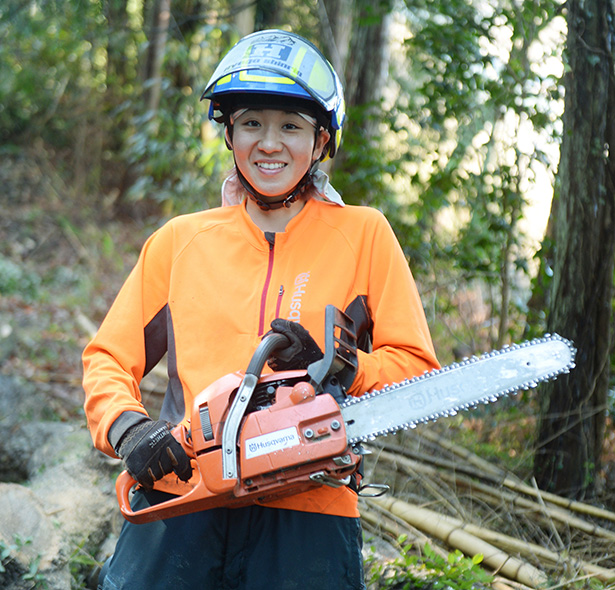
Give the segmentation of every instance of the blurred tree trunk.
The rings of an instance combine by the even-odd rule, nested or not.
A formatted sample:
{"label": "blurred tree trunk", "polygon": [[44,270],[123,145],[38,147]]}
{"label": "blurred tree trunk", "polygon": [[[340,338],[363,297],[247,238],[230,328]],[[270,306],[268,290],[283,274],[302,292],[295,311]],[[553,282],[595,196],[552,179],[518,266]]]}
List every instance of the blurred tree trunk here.
{"label": "blurred tree trunk", "polygon": [[564,132],[559,170],[561,191],[555,212],[555,258],[548,329],[574,340],[578,351],[575,371],[544,386],[534,468],[535,479],[541,488],[578,499],[594,494],[604,434],[609,372],[609,358],[613,338],[612,313],[615,248],[615,85],[614,72],[615,30],[612,0],[571,0],[567,5],[568,38],[567,51],[569,70],[565,80]]}
{"label": "blurred tree trunk", "polygon": [[346,80],[346,102],[352,106],[376,103],[382,98],[382,91],[388,75],[390,29],[392,5],[392,1],[372,0],[358,0],[357,5],[357,20],[352,38],[348,64],[345,74]]}
{"label": "blurred tree trunk", "polygon": [[346,64],[350,48],[355,3],[354,0],[318,0],[318,14],[321,25],[323,49],[340,78],[345,79]]}
{"label": "blurred tree trunk", "polygon": [[126,36],[125,31],[127,19],[126,0],[107,0],[103,6],[105,16],[108,24],[107,47],[107,76],[110,83],[120,85],[126,80],[126,65],[125,50]]}
{"label": "blurred tree trunk", "polygon": [[241,38],[251,33],[255,30],[255,20],[256,2],[247,2],[244,0],[232,0],[230,4],[230,9],[233,16],[233,21]]}
{"label": "blurred tree trunk", "polygon": [[245,36],[255,31],[273,28],[278,28],[284,23],[283,10],[283,6],[281,0],[255,0],[251,2],[246,0],[232,0],[230,3],[230,8],[234,24],[238,31],[240,38]]}
{"label": "blurred tree trunk", "polygon": [[[171,0],[154,0],[150,2],[144,0],[143,9],[144,31],[148,40],[147,49],[143,63],[139,65],[139,76],[142,82],[143,92],[143,105],[144,111],[154,115],[159,109],[162,90],[162,72],[171,12]],[[134,161],[127,164],[125,168],[120,174],[121,180],[118,187],[118,195],[114,203],[114,215],[118,217],[132,217],[135,213],[135,205],[127,201],[126,194],[138,178],[138,165]]]}
{"label": "blurred tree trunk", "polygon": [[[391,16],[393,8],[393,0],[358,0],[354,2],[343,0],[320,0],[319,5],[319,15],[323,32],[323,45],[326,53],[344,83],[346,108],[351,115],[346,121],[344,135],[361,146],[362,153],[369,157],[368,148],[375,148],[374,142],[382,119],[382,107],[380,103],[383,96],[383,89],[388,76]],[[363,164],[357,161],[356,154],[351,154],[346,150],[341,150],[334,160],[326,163],[325,169],[329,174],[334,169],[352,174],[358,167],[363,168]],[[373,198],[364,192],[364,186],[352,189],[352,195],[346,195],[351,203],[369,202]]]}
{"label": "blurred tree trunk", "polygon": [[255,4],[254,25],[254,30],[263,30],[273,28],[278,28],[283,24],[281,0],[256,0]]}
{"label": "blurred tree trunk", "polygon": [[149,20],[150,24],[146,32],[149,41],[144,73],[145,89],[145,103],[147,111],[157,111],[160,101],[162,82],[162,70],[171,12],[171,0],[155,0],[152,6]]}

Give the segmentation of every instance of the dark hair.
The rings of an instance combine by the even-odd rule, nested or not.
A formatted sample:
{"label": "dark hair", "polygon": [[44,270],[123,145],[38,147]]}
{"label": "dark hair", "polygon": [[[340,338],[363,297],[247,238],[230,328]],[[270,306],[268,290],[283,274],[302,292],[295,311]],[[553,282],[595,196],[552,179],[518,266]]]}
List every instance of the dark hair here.
{"label": "dark hair", "polygon": [[243,108],[270,109],[282,110],[291,112],[298,111],[314,117],[322,128],[328,129],[329,125],[327,114],[318,103],[310,99],[272,94],[245,92],[240,93],[235,92],[227,94],[217,94],[214,103],[214,109],[221,113],[213,118],[217,121],[228,125],[230,116],[234,112]]}

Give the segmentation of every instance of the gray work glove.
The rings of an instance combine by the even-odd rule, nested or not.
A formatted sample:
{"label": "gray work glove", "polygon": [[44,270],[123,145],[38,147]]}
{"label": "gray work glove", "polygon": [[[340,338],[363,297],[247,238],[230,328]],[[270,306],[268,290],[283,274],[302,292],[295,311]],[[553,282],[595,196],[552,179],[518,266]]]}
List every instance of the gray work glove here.
{"label": "gray work glove", "polygon": [[298,323],[283,319],[277,318],[271,322],[271,331],[266,334],[265,337],[271,333],[279,333],[285,335],[291,343],[288,347],[273,352],[268,362],[269,367],[275,371],[299,369],[306,369],[311,363],[323,358],[323,353],[317,344],[306,329]]}
{"label": "gray work glove", "polygon": [[192,474],[192,469],[189,458],[181,445],[170,432],[170,424],[163,420],[147,420],[130,427],[120,440],[116,449],[117,454],[124,461],[128,473],[140,484],[147,489],[151,489],[155,481],[174,471],[183,482],[189,480]]}

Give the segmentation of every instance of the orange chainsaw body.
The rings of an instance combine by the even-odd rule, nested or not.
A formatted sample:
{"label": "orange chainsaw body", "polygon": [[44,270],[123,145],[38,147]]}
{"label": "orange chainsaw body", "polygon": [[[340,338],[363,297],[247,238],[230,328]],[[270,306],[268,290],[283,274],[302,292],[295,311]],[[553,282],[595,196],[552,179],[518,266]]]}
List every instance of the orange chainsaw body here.
{"label": "orange chainsaw body", "polygon": [[246,412],[241,419],[236,441],[237,468],[236,477],[223,473],[223,434],[231,406],[245,376],[242,372],[232,373],[213,383],[195,398],[190,423],[190,432],[182,424],[172,431],[191,459],[194,471],[193,476],[188,483],[180,482],[174,473],[155,483],[155,489],[176,494],[169,500],[139,511],[132,511],[130,504],[130,492],[137,482],[125,471],[117,478],[116,489],[121,511],[126,519],[135,523],[143,523],[222,506],[235,507],[271,501],[325,484],[337,487],[348,483],[350,475],[356,471],[361,458],[348,444],[343,420],[338,403],[329,393],[316,394],[304,371],[289,371],[260,377],[257,385],[275,387],[275,400],[267,407]]}

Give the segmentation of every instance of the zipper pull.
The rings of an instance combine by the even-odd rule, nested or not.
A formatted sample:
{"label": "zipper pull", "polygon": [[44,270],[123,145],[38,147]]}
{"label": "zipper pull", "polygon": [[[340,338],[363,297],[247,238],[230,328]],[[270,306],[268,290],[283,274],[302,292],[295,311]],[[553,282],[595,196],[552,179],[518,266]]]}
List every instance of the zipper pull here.
{"label": "zipper pull", "polygon": [[275,317],[275,319],[279,317],[282,300],[284,292],[284,288],[283,285],[280,285],[276,304]]}
{"label": "zipper pull", "polygon": [[264,232],[265,238],[269,245],[269,251],[273,250],[275,243],[275,232]]}

